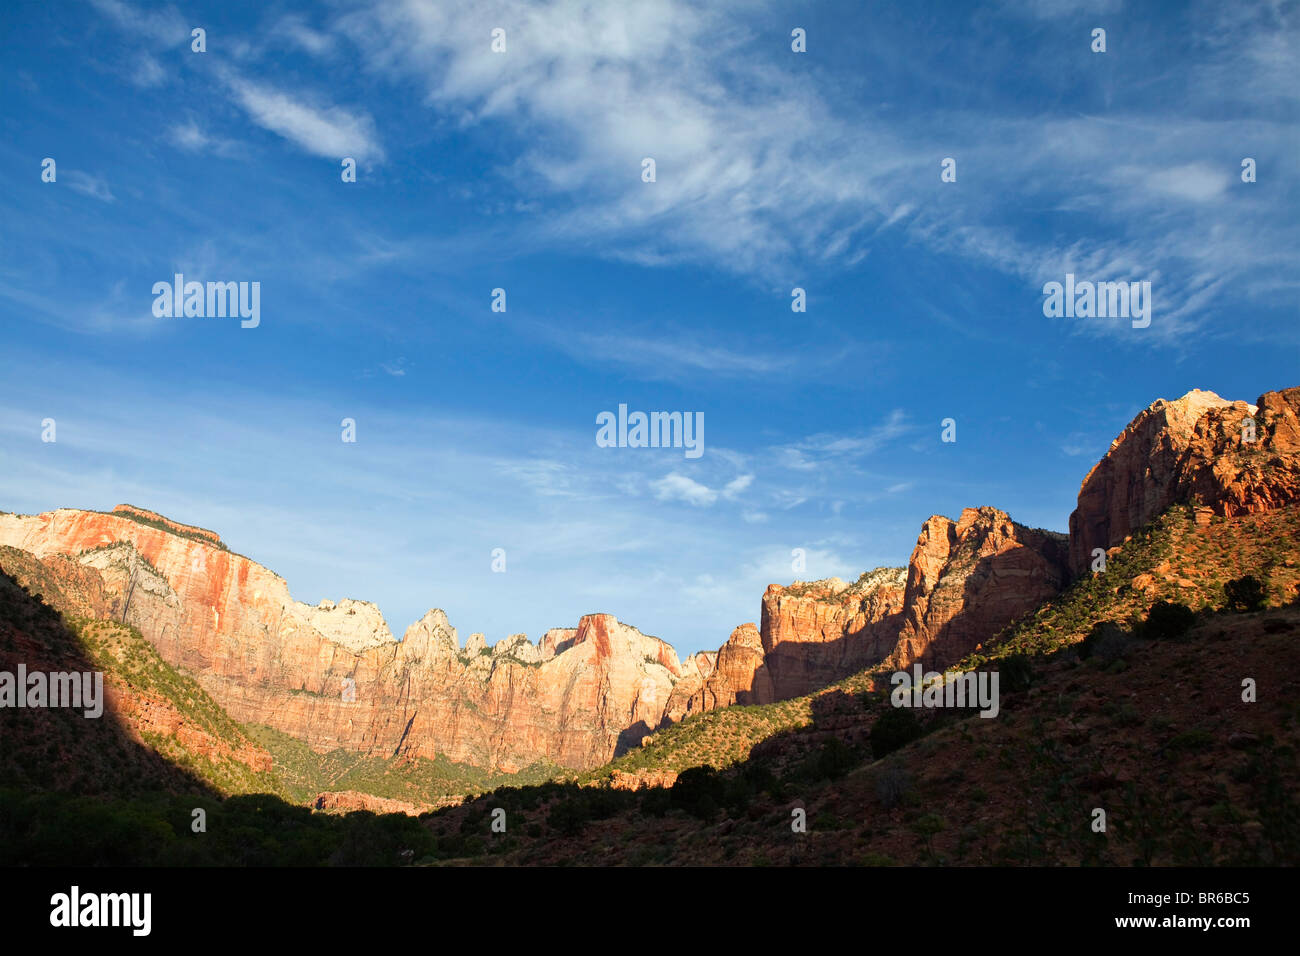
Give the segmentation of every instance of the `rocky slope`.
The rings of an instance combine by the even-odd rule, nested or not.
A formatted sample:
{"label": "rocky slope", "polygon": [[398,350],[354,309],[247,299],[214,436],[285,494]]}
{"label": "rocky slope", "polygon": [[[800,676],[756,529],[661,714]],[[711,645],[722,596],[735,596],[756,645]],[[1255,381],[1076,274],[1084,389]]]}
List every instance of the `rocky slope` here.
{"label": "rocky slope", "polygon": [[[1294,705],[1300,650],[1300,503],[1277,509],[1197,523],[1191,507],[1175,507],[1117,549],[1105,575],[1085,576],[962,667],[1002,670],[1002,708],[995,720],[938,710],[921,714],[914,733],[878,747],[877,723],[891,715],[887,663],[806,697],[774,704],[701,713],[655,734],[646,746],[566,785],[494,793],[429,818],[441,850],[463,864],[676,864],[1243,865],[1290,865],[1300,851],[1298,726]],[[1134,628],[1157,600],[1179,600],[1201,609],[1184,635],[1154,635]],[[1248,573],[1268,581],[1266,610],[1231,611],[1222,584]],[[504,806],[519,837],[455,842],[463,833],[487,834],[486,813]],[[1107,810],[1109,828],[1104,838],[1088,828],[1095,807]],[[1105,640],[1080,644],[1098,620],[1113,625]],[[805,809],[807,833],[792,833],[791,811]],[[1259,681],[1256,701],[1242,699],[1244,675]]]}
{"label": "rocky slope", "polygon": [[13,674],[21,663],[30,672],[101,673],[104,698],[100,716],[87,719],[79,708],[39,707],[0,709],[0,787],[19,787],[31,791],[59,790],[85,795],[119,794],[145,788],[197,794],[276,790],[269,754],[249,739],[193,681],[171,669],[138,633],[115,621],[93,619],[106,611],[97,574],[59,556],[40,561],[27,552],[0,546],[0,670]]}
{"label": "rocky slope", "polygon": [[[1156,642],[1126,637],[1113,658],[1081,660],[1074,654],[1032,657],[1033,683],[1027,690],[1003,691],[1004,708],[997,719],[926,714],[920,738],[879,759],[871,746],[876,723],[889,706],[877,696],[823,693],[812,707],[831,697],[822,714],[770,738],[721,772],[616,771],[609,790],[572,786],[496,792],[427,819],[450,863],[486,865],[1084,865],[1125,866],[1292,865],[1300,852],[1297,740],[1293,701],[1300,658],[1300,608],[1293,606],[1254,614],[1209,616],[1182,641]],[[513,824],[510,839],[490,834],[488,813],[504,807]],[[1240,674],[1258,675],[1258,703],[1242,703]],[[1096,835],[1088,828],[1098,806],[1107,812],[1108,832]],[[792,809],[804,809],[807,832],[792,832]]]}
{"label": "rocky slope", "polygon": [[925,522],[906,569],[877,569],[851,587],[836,579],[767,588],[758,643],[748,626],[737,629],[718,656],[729,661],[688,698],[685,714],[733,703],[763,703],[801,696],[880,661],[904,668],[919,660],[929,667],[950,665],[1022,615],[1059,593],[1072,577],[1088,569],[1095,548],[1112,549],[1179,501],[1198,507],[1204,521],[1210,514],[1233,516],[1282,508],[1300,499],[1300,387],[1264,393],[1255,404],[1225,400],[1212,392],[1195,390],[1176,400],[1158,400],[1134,419],[1083,481],[1069,536],[1023,527],[995,508],[966,509],[956,521],[936,514]]}
{"label": "rocky slope", "polygon": [[[1300,598],[1300,556],[1292,542],[1300,540],[1300,504],[1266,513],[1216,519],[1208,526],[1198,525],[1190,508],[1175,507],[1114,551],[1106,574],[1076,579],[1066,590],[953,666],[963,671],[992,666],[1012,655],[1047,656],[1083,641],[1097,620],[1127,623],[1143,617],[1157,600],[1177,601],[1207,611],[1224,605],[1224,582],[1255,573],[1268,581],[1268,602],[1279,607]],[[578,779],[579,783],[605,780],[617,772],[649,780],[666,771],[677,774],[689,768],[708,765],[721,769],[745,760],[759,749],[815,722],[823,728],[840,725],[836,700],[889,689],[892,666],[887,660],[801,698],[755,707],[727,708],[696,715],[656,732],[644,746]]]}

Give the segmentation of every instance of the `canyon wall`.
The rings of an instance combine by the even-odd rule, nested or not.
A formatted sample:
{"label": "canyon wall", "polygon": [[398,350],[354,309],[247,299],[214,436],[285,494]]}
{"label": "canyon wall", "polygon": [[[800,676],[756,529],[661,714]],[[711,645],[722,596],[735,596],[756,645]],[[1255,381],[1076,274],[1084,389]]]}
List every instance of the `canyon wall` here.
{"label": "canyon wall", "polygon": [[764,703],[808,694],[882,661],[900,669],[918,661],[935,668],[951,664],[1014,620],[1059,592],[1069,579],[1066,536],[1023,527],[997,508],[965,509],[957,522],[936,514],[925,522],[906,568],[877,568],[850,585],[838,579],[769,586],[763,598],[761,628],[743,624],[718,652],[718,668],[689,703],[688,712],[736,703]]}
{"label": "canyon wall", "polygon": [[1300,423],[1300,387],[1264,393],[1255,404],[1224,399],[1212,392],[1195,390],[1174,401],[1159,400],[1140,413],[1112,443],[1108,452],[1084,478],[1070,522],[1070,565],[1075,575],[1090,569],[1094,550],[1114,547],[1177,502],[1187,502],[1226,516],[1270,510],[1295,501],[1300,495]]}
{"label": "canyon wall", "polygon": [[1069,580],[1067,536],[1024,527],[996,508],[965,508],[957,522],[936,514],[925,522],[909,562],[902,628],[889,661],[897,668],[906,668],[918,661],[929,667],[941,668],[955,662],[1017,618],[1059,593]]}
{"label": "canyon wall", "polygon": [[510,772],[543,760],[574,768],[596,766],[658,727],[682,668],[672,647],[602,613],[583,616],[577,628],[552,630],[535,646],[519,634],[488,649],[481,635],[473,635],[464,649],[442,610],[431,610],[397,642],[373,603],[348,600],[311,606],[293,600],[282,577],[199,536],[185,536],[126,515],[64,509],[35,516],[0,515],[0,542],[43,557],[63,555],[100,574],[107,615],[137,627],[166,660],[189,671],[236,720],[273,726],[321,751],[342,747],[378,755],[434,755]]}

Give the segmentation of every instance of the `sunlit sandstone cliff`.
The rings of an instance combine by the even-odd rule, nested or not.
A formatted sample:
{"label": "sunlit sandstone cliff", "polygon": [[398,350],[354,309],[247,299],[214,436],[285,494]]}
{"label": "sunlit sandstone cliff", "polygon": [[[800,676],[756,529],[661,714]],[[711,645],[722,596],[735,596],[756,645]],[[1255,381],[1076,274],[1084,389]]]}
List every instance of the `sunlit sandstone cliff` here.
{"label": "sunlit sandstone cliff", "polygon": [[1212,392],[1195,390],[1174,401],[1157,400],[1133,420],[1082,482],[1077,508],[1070,518],[1070,555],[1072,570],[1077,574],[1089,569],[1095,548],[1111,548],[1179,500],[1228,516],[1274,510],[1300,498],[1300,387],[1263,393],[1254,404],[1224,399]]}
{"label": "sunlit sandstone cliff", "polygon": [[577,628],[552,630],[535,646],[518,634],[488,650],[478,634],[464,648],[441,610],[431,610],[396,642],[375,605],[351,600],[310,606],[293,600],[283,579],[255,562],[196,537],[187,537],[120,515],[65,509],[29,517],[0,514],[0,542],[40,555],[78,555],[81,566],[99,570],[115,616],[137,627],[167,660],[190,671],[236,720],[271,725],[322,750],[345,747],[377,754],[446,755],[455,760],[511,771],[545,759],[574,768],[594,765],[611,758],[621,739],[634,743],[659,725],[681,667],[671,646],[601,613],[583,617]]}
{"label": "sunlit sandstone cliff", "polygon": [[688,712],[736,703],[763,703],[803,695],[884,660],[903,668],[918,660],[937,667],[952,662],[1019,616],[1058,592],[1068,580],[1066,536],[1025,528],[995,508],[965,509],[957,522],[936,514],[925,522],[907,568],[878,568],[851,585],[837,579],[769,587],[763,597],[761,630],[744,624],[718,652],[716,670],[690,702]]}

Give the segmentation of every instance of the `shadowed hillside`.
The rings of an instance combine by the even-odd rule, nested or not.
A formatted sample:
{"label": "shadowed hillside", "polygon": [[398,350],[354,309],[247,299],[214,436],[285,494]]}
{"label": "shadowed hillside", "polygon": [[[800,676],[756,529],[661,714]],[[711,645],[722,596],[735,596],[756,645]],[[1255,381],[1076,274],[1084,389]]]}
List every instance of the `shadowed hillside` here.
{"label": "shadowed hillside", "polygon": [[[62,790],[85,794],[119,795],[144,789],[209,795],[216,791],[202,776],[183,770],[148,746],[120,711],[122,683],[105,678],[107,700],[100,718],[85,718],[82,710],[49,707],[0,709],[0,777],[5,786],[33,790]],[[95,624],[96,639],[88,642],[51,604],[70,604],[46,569],[29,555],[10,548],[0,548],[0,670],[15,673],[20,663],[30,672],[92,672],[106,669],[93,648],[101,648],[111,655],[109,634],[130,641],[129,630],[113,624]],[[148,652],[135,662],[139,673],[147,673],[157,656]]]}
{"label": "shadowed hillside", "polygon": [[[56,571],[24,551],[0,547],[0,671],[16,672],[19,662],[30,672],[103,672],[106,702],[102,717],[85,718],[82,711],[48,707],[0,709],[0,865],[150,864],[167,865],[400,865],[428,857],[434,844],[414,818],[402,813],[380,816],[367,812],[343,815],[320,813],[282,800],[303,795],[293,774],[285,784],[269,753],[238,725],[191,679],[166,663],[135,629],[116,622],[60,612],[106,613],[98,574],[58,555]],[[451,781],[468,768],[439,768]],[[320,779],[321,769],[313,765],[298,772]],[[420,782],[436,788],[440,778],[426,773]],[[195,811],[202,811],[204,830],[195,832]],[[382,778],[385,768],[370,766],[371,773]]]}

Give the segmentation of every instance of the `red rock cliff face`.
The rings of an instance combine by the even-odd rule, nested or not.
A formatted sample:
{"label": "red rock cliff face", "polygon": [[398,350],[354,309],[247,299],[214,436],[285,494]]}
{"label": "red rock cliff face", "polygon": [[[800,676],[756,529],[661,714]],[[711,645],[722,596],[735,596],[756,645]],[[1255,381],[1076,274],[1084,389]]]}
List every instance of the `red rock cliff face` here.
{"label": "red rock cliff face", "polygon": [[696,671],[677,684],[669,703],[667,718],[674,721],[693,714],[735,704],[748,705],[769,703],[775,700],[771,680],[765,665],[761,635],[754,624],[748,623],[736,628],[723,646],[714,655],[696,654],[688,662]]}
{"label": "red rock cliff face", "polygon": [[905,571],[899,567],[873,570],[851,586],[837,579],[788,586],[770,585],[763,596],[761,624],[762,646],[775,700],[804,695],[882,660],[895,647],[904,608]]}
{"label": "red rock cliff face", "polygon": [[1199,419],[1179,470],[1177,500],[1212,508],[1216,513],[1230,517],[1276,510],[1300,500],[1300,387],[1261,394],[1254,407],[1242,402],[1210,410]]}
{"label": "red rock cliff face", "polygon": [[964,510],[957,522],[935,515],[925,522],[909,563],[902,627],[889,662],[901,669],[919,661],[931,668],[949,665],[994,635],[1010,622],[1059,592],[1069,579],[1066,536],[1027,528],[1012,521],[1006,513],[991,507]]}
{"label": "red rock cliff face", "polygon": [[113,508],[113,513],[157,523],[178,534],[200,538],[206,541],[222,547],[219,535],[209,530],[175,522],[155,512],[140,508],[127,504],[119,504]]}
{"label": "red rock cliff face", "polygon": [[715,671],[706,678],[679,683],[669,715],[671,719],[716,707],[767,702],[805,695],[883,661],[902,668],[919,660],[931,667],[950,664],[995,635],[1011,621],[1059,592],[1068,579],[1066,536],[1016,525],[1004,512],[988,507],[964,510],[958,522],[936,515],[925,522],[907,568],[875,569],[850,586],[839,579],[769,586],[763,598],[761,631],[742,624],[718,652]]}
{"label": "red rock cliff face", "polygon": [[667,716],[672,720],[719,707],[768,703],[810,693],[881,660],[894,648],[901,619],[906,572],[899,567],[866,573],[852,585],[835,578],[808,583],[798,582],[788,587],[770,584],[763,598],[761,629],[750,623],[737,627],[712,661],[700,664],[701,675],[688,677],[676,686]]}
{"label": "red rock cliff face", "polygon": [[431,611],[396,642],[375,605],[352,600],[311,606],[292,600],[284,580],[255,562],[198,539],[122,516],[64,509],[36,516],[0,515],[0,542],[45,557],[62,554],[101,574],[111,615],[135,625],[168,661],[189,670],[236,720],[273,726],[322,751],[341,747],[377,754],[446,755],[452,759],[511,772],[542,760],[576,768],[596,766],[658,727],[682,668],[672,647],[606,615],[586,615],[574,631],[551,632],[539,647],[516,635],[484,653],[466,653],[442,611]]}
{"label": "red rock cliff face", "polygon": [[[1177,502],[1197,503],[1225,516],[1269,510],[1294,502],[1300,495],[1299,429],[1300,389],[1291,388],[1262,395],[1254,406],[1242,401],[1230,402],[1211,392],[1195,390],[1172,402],[1161,399],[1139,414],[1113,443],[1106,456],[1085,476],[1070,523],[1070,566],[1075,575],[1090,569],[1094,549],[1112,548]],[[1254,423],[1254,441],[1247,441],[1249,426],[1243,432],[1243,418]]]}

